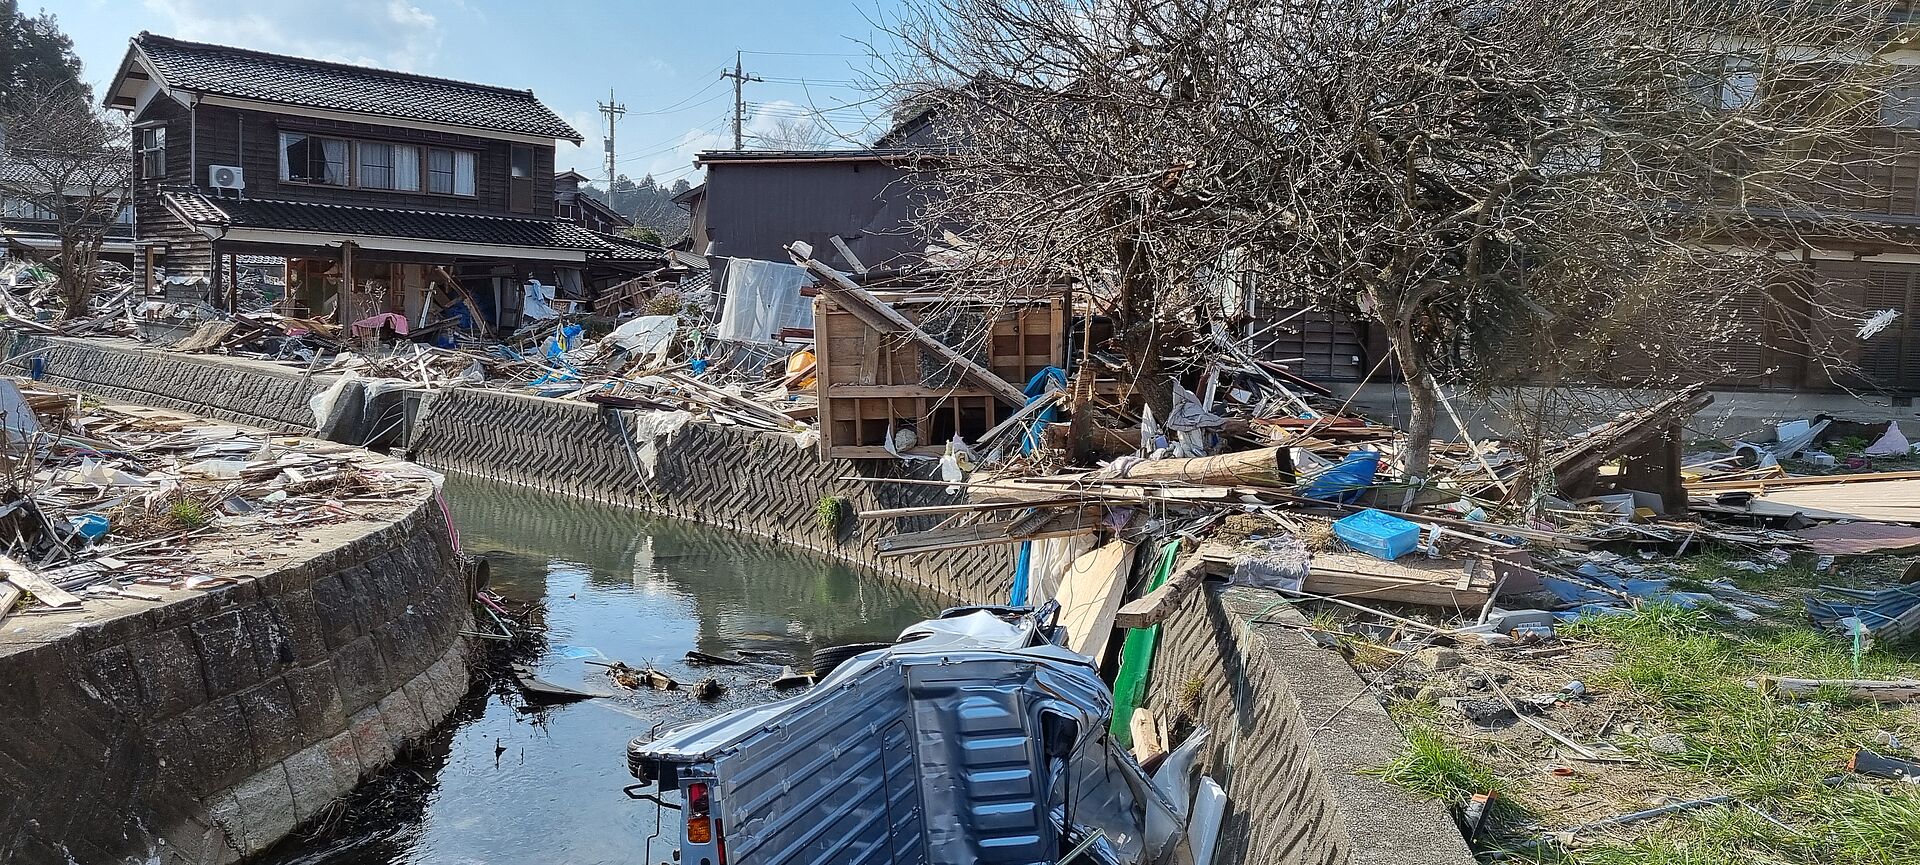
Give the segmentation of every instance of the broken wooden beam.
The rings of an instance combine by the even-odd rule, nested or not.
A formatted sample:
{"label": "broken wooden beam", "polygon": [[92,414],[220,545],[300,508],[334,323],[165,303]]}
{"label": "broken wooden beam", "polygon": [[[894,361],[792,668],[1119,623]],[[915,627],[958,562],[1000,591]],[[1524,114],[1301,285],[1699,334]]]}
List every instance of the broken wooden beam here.
{"label": "broken wooden beam", "polygon": [[1282,485],[1292,481],[1292,468],[1287,449],[1282,447],[1268,447],[1207,457],[1148,460],[1126,467],[1116,479],[1145,484],[1178,483],[1201,486],[1229,486],[1243,484],[1258,486]]}
{"label": "broken wooden beam", "polygon": [[82,602],[79,598],[61,589],[9,556],[0,555],[0,577],[17,588],[32,594],[39,602],[55,608],[77,606]]}
{"label": "broken wooden beam", "polygon": [[1123,605],[1115,616],[1115,626],[1122,628],[1141,628],[1159,624],[1179,608],[1182,600],[1203,582],[1207,574],[1218,566],[1230,554],[1226,547],[1215,544],[1204,544],[1180,560],[1173,572],[1161,586],[1144,596]]}
{"label": "broken wooden beam", "polygon": [[1853,698],[1881,702],[1896,702],[1920,700],[1920,680],[1830,680],[1772,677],[1761,677],[1758,682],[1760,690],[1764,693],[1809,696],[1828,690],[1844,693]]}

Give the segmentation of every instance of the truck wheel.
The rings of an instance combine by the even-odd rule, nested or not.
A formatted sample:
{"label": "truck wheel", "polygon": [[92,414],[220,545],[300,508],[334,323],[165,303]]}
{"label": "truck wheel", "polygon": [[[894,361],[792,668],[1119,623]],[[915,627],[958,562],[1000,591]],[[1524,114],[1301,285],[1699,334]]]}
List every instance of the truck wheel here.
{"label": "truck wheel", "polygon": [[813,672],[816,677],[825,677],[845,661],[855,656],[866,652],[889,647],[892,643],[854,643],[823,648],[813,652],[812,656]]}

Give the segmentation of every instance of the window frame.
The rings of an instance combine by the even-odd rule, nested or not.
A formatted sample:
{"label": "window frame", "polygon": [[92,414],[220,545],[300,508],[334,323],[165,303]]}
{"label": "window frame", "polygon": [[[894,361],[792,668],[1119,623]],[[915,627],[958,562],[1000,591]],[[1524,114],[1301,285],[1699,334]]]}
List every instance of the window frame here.
{"label": "window frame", "polygon": [[[166,127],[163,123],[140,127],[136,131],[136,150],[139,156],[140,179],[157,179],[164,178],[167,172],[166,159]],[[158,164],[157,169],[154,164],[156,156]]]}
{"label": "window frame", "polygon": [[[369,138],[350,138],[297,128],[283,128],[278,131],[279,182],[285,184],[326,189],[349,189],[408,195],[424,195],[476,200],[479,151],[463,148],[434,146],[422,143]],[[344,184],[292,178],[287,151],[289,135],[305,139],[338,141],[347,144]],[[389,155],[386,167],[391,186],[367,185],[364,161],[368,146],[384,147]],[[449,192],[433,191],[432,158],[433,153],[447,153],[450,161]],[[412,151],[413,187],[402,187],[404,159],[399,154],[402,149]],[[468,167],[467,192],[461,192],[461,167],[463,160]]]}
{"label": "window frame", "polygon": [[[280,183],[331,189],[345,189],[358,188],[356,172],[357,152],[354,140],[325,134],[295,130],[280,130],[278,140],[279,177]],[[342,181],[338,183],[329,183],[323,180],[293,177],[288,152],[290,137],[297,137],[310,142],[336,141],[345,146],[345,152],[342,167]],[[313,163],[313,149],[311,145],[307,148],[306,171],[310,173]],[[322,149],[322,163],[327,162]]]}

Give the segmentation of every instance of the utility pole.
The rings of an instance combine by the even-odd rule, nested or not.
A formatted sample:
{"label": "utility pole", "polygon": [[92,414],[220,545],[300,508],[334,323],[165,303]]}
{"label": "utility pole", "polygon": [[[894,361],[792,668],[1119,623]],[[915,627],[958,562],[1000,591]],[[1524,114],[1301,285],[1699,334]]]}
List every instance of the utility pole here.
{"label": "utility pole", "polygon": [[626,106],[614,100],[614,92],[610,87],[609,100],[605,103],[598,103],[598,110],[606,116],[607,129],[604,144],[609,202],[611,198],[616,169],[615,162],[615,133],[616,119],[626,113]]}
{"label": "utility pole", "polygon": [[730,72],[723,70],[720,77],[733,79],[734,97],[733,134],[733,150],[739,151],[744,149],[744,143],[742,126],[744,107],[742,88],[743,84],[748,81],[758,82],[764,80],[759,77],[745,74],[742,67],[741,52],[736,50],[736,67]]}

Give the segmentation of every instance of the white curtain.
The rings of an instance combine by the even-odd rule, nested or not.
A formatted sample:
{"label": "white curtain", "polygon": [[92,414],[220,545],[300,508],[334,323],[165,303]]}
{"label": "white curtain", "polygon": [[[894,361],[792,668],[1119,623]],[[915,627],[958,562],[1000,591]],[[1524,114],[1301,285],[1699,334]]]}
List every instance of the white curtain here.
{"label": "white curtain", "polygon": [[395,189],[407,191],[419,191],[421,178],[418,149],[412,146],[394,145],[392,158]]}
{"label": "white curtain", "polygon": [[324,177],[319,180],[324,183],[336,185],[345,185],[347,180],[348,145],[346,141],[337,139],[317,139],[321,146],[324,162]]}
{"label": "white curtain", "polygon": [[475,161],[473,152],[463,151],[455,151],[454,194],[472,196],[475,192]]}

